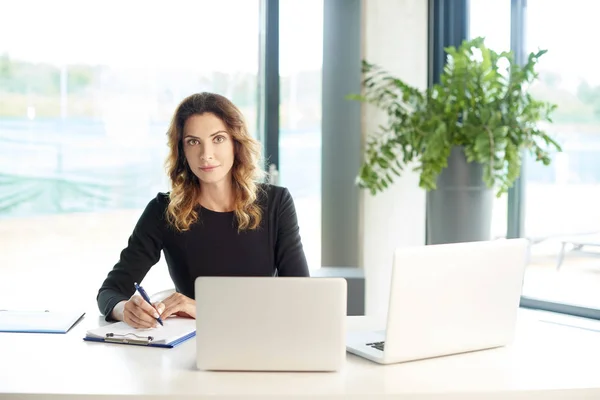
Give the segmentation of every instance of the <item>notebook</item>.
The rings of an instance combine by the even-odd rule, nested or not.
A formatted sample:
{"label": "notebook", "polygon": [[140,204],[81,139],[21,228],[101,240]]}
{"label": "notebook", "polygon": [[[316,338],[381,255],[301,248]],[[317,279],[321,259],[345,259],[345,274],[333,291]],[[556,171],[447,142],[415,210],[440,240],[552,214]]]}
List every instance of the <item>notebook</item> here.
{"label": "notebook", "polygon": [[31,333],[66,333],[83,317],[85,313],[81,311],[48,311],[6,310],[0,310],[0,332]]}
{"label": "notebook", "polygon": [[157,347],[172,348],[196,335],[196,319],[179,317],[170,317],[163,321],[164,326],[159,326],[155,328],[143,329],[138,329],[134,328],[122,321],[110,324],[94,329],[87,331],[84,340],[89,341],[121,344],[140,345],[152,347]]}

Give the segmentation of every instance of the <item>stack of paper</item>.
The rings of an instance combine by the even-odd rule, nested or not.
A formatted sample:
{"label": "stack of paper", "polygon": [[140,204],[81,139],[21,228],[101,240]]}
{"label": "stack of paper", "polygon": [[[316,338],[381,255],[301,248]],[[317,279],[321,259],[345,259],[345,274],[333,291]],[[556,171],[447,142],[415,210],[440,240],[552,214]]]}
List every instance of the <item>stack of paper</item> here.
{"label": "stack of paper", "polygon": [[79,320],[83,317],[85,313],[81,311],[62,312],[56,311],[22,311],[0,310],[0,332],[14,332],[37,333],[65,333]]}

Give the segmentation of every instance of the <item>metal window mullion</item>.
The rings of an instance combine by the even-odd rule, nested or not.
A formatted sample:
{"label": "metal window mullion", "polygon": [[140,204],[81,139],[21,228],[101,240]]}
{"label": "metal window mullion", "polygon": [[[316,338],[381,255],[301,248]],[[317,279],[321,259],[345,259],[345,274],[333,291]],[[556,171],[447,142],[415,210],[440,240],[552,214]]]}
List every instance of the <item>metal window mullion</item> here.
{"label": "metal window mullion", "polygon": [[279,62],[279,0],[261,0],[261,23],[259,74],[259,138],[263,144],[263,148],[267,169],[272,165],[279,169],[279,123],[280,85]]}

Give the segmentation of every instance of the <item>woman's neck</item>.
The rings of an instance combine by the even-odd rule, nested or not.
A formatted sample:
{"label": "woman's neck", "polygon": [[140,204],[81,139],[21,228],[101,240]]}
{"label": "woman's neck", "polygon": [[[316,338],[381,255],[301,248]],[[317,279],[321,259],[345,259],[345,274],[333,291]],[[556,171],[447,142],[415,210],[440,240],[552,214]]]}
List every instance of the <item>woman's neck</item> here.
{"label": "woman's neck", "polygon": [[231,183],[226,180],[220,182],[208,184],[202,183],[199,198],[200,205],[207,209],[218,212],[229,212],[234,210],[234,198],[233,187]]}

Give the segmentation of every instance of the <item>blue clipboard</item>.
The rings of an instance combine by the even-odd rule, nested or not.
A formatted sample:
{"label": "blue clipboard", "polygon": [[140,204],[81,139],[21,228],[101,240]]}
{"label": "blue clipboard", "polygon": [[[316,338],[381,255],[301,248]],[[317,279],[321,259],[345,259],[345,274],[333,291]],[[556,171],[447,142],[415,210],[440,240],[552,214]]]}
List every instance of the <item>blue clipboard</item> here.
{"label": "blue clipboard", "polygon": [[85,341],[110,343],[119,344],[134,345],[151,347],[168,348],[173,348],[189,339],[194,338],[197,332],[193,332],[186,335],[171,342],[167,343],[152,343],[152,340],[148,338],[123,338],[107,337],[103,338],[89,337],[87,336],[82,339]]}
{"label": "blue clipboard", "polygon": [[149,347],[172,348],[192,338],[196,335],[196,323],[195,319],[175,317],[171,317],[163,321],[165,325],[150,329],[137,329],[130,326],[122,321],[106,325],[87,331],[83,341],[143,346]]}

